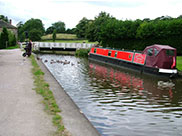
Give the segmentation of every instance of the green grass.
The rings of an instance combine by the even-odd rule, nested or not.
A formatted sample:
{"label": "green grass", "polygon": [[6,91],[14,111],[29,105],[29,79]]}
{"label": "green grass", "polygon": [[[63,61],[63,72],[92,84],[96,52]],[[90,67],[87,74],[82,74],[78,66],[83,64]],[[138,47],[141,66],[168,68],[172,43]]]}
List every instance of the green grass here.
{"label": "green grass", "polygon": [[[98,42],[90,42],[87,40],[55,40],[55,42],[62,43],[89,43],[98,44]],[[44,40],[41,42],[54,42],[51,40]]]}
{"label": "green grass", "polygon": [[55,135],[60,136],[66,136],[69,134],[66,131],[62,122],[62,117],[58,114],[61,112],[57,104],[56,103],[54,96],[52,92],[49,88],[49,84],[45,82],[44,78],[44,74],[37,63],[34,56],[32,55],[30,58],[32,63],[33,69],[32,67],[32,72],[34,76],[34,83],[35,87],[34,90],[43,97],[43,103],[45,107],[45,111],[53,116],[52,121],[53,124],[57,127],[57,131]]}
{"label": "green grass", "polygon": [[[97,42],[89,42],[88,40],[84,39],[80,39],[74,34],[56,34],[56,39],[58,39],[54,41],[56,42],[63,43],[92,43],[97,44]],[[43,42],[53,42],[52,38],[52,34],[47,34],[49,35],[42,36],[42,38],[41,38]]]}
{"label": "green grass", "polygon": [[8,49],[15,49],[19,48],[19,45],[15,45],[17,46],[12,46],[5,48]]}
{"label": "green grass", "polygon": [[[72,39],[76,39],[74,40],[78,39],[76,35],[74,34],[56,34],[56,39],[68,39],[66,40]],[[52,34],[47,34],[49,35],[42,36],[41,40],[42,39],[43,40],[52,40]]]}
{"label": "green grass", "polygon": [[181,71],[182,71],[182,56],[177,56],[177,69]]}

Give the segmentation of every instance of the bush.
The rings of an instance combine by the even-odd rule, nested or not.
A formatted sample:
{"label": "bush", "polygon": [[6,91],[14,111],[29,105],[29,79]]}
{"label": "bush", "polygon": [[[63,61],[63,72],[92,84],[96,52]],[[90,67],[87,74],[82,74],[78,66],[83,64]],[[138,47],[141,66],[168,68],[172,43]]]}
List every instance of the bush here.
{"label": "bush", "polygon": [[52,37],[53,41],[54,43],[56,39],[56,30],[54,30],[53,33]]}
{"label": "bush", "polygon": [[182,71],[182,56],[177,56],[177,62],[176,66],[178,70]]}
{"label": "bush", "polygon": [[15,46],[16,44],[16,38],[14,34],[10,31],[8,31],[8,39],[9,37],[8,45],[11,46]]}
{"label": "bush", "polygon": [[1,32],[0,34],[0,50],[1,48]]}
{"label": "bush", "polygon": [[78,49],[77,51],[76,49],[76,54],[74,54],[78,57],[88,57],[88,54],[90,49]]}
{"label": "bush", "polygon": [[8,32],[6,28],[3,28],[3,30],[0,37],[0,48],[3,49],[7,47],[9,39],[8,36]]}

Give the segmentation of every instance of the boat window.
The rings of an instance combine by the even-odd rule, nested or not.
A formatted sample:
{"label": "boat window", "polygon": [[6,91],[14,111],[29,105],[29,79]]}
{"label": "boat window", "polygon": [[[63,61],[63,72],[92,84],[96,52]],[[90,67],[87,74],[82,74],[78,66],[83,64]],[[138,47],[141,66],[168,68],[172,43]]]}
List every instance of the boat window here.
{"label": "boat window", "polygon": [[111,56],[111,51],[109,51],[108,54],[108,56]]}
{"label": "boat window", "polygon": [[156,57],[159,52],[155,47],[154,49],[154,54]]}
{"label": "boat window", "polygon": [[152,56],[153,54],[153,48],[151,48],[147,50],[147,54],[148,56]]}
{"label": "boat window", "polygon": [[129,56],[129,60],[131,57],[131,53]]}
{"label": "boat window", "polygon": [[115,52],[115,57],[117,57],[117,53],[119,52]]}
{"label": "boat window", "polygon": [[94,53],[96,53],[96,50],[98,49],[94,49]]}
{"label": "boat window", "polygon": [[169,56],[174,56],[174,50],[166,50],[166,55]]}

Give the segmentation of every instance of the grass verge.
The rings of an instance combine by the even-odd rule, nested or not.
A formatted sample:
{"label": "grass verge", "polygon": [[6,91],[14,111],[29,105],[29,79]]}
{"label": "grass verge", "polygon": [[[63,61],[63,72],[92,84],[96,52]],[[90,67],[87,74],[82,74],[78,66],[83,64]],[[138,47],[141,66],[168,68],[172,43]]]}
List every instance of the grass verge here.
{"label": "grass verge", "polygon": [[182,56],[177,56],[177,64],[176,65],[178,70],[181,71],[182,71]]}
{"label": "grass verge", "polygon": [[5,48],[8,49],[15,49],[19,48],[19,47],[18,43],[16,46],[12,46]]}
{"label": "grass verge", "polygon": [[45,111],[53,116],[52,121],[52,122],[57,128],[56,136],[68,136],[68,133],[66,131],[62,122],[62,119],[60,115],[59,116],[60,110],[57,104],[56,103],[54,96],[52,92],[49,88],[49,84],[45,82],[44,78],[44,74],[41,70],[35,59],[35,58],[32,54],[30,58],[32,63],[33,69],[32,67],[32,72],[34,76],[34,81],[35,89],[36,93],[40,94],[43,98],[43,103],[45,107]]}

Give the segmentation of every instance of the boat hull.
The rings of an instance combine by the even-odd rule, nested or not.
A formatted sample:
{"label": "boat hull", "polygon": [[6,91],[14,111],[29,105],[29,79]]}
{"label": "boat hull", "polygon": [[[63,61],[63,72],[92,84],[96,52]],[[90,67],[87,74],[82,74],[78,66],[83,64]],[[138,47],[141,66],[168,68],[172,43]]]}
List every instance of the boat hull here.
{"label": "boat hull", "polygon": [[90,53],[88,58],[90,59],[88,60],[92,60],[107,64],[112,65],[126,69],[127,69],[139,72],[142,74],[143,73],[152,75],[168,77],[176,77],[177,75],[177,70],[173,69],[175,70],[166,70],[166,72],[163,68],[162,70],[158,68],[148,67],[147,66],[138,64],[125,61],[118,59],[117,59],[110,57],[103,56],[91,53]]}

